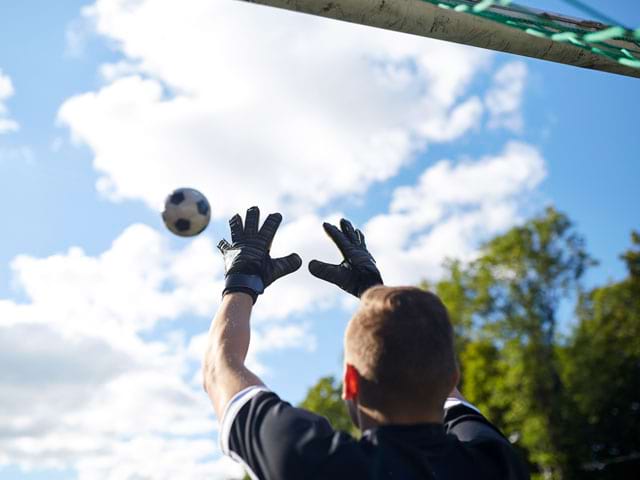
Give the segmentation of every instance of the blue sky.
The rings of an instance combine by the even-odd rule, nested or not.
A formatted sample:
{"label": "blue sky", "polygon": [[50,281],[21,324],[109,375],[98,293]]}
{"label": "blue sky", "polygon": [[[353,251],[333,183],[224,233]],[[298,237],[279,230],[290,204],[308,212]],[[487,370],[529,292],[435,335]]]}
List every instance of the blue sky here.
{"label": "blue sky", "polygon": [[[480,242],[552,204],[568,214],[586,237],[588,249],[601,263],[586,278],[591,286],[625,274],[617,255],[629,245],[629,232],[638,226],[640,138],[637,133],[638,80],[384,32],[228,2],[214,9],[199,1],[179,8],[168,2],[127,2],[104,0],[82,13],[88,2],[5,2],[0,8],[0,79],[9,79],[14,93],[0,97],[7,118],[20,128],[0,134],[0,198],[5,206],[0,254],[0,390],[0,478],[214,478],[234,473],[233,466],[218,460],[214,419],[196,378],[203,337],[218,301],[223,268],[213,245],[227,233],[226,217],[253,204],[284,211],[285,221],[274,246],[279,253],[300,252],[305,259],[339,260],[321,232],[320,221],[345,215],[363,227],[386,280],[395,284],[439,276],[439,264],[447,255],[470,259]],[[319,376],[339,372],[342,330],[354,304],[329,286],[319,285],[302,271],[270,288],[257,305],[252,363],[272,388],[296,402]],[[213,205],[214,220],[204,235],[192,241],[174,238],[163,228],[157,209],[170,189],[183,185],[201,188]],[[632,25],[640,25],[640,13],[631,1],[594,1],[590,4]],[[557,1],[535,1],[529,5],[580,15]]]}

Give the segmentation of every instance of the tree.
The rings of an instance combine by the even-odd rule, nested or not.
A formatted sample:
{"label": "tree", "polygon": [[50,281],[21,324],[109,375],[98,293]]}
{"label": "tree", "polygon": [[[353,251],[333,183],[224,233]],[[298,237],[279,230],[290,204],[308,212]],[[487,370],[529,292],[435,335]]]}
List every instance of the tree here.
{"label": "tree", "polygon": [[548,478],[568,478],[565,423],[562,419],[566,404],[566,393],[561,379],[557,353],[557,312],[563,299],[579,295],[581,277],[592,261],[584,249],[584,241],[566,216],[550,207],[543,214],[493,239],[483,246],[477,259],[466,265],[454,261],[449,263],[446,277],[436,284],[436,290],[450,310],[455,327],[463,376],[463,388],[469,399],[477,404],[521,447],[525,449],[531,462]]}
{"label": "tree", "polygon": [[630,468],[640,471],[640,254],[640,234],[633,232],[632,237],[632,248],[621,256],[626,264],[628,275],[626,279],[594,289],[582,296],[577,309],[578,322],[566,347],[562,349],[563,379],[576,410],[573,414],[571,428],[578,432],[570,449],[574,457],[574,463],[580,468],[600,469],[596,478],[634,478],[625,476]]}

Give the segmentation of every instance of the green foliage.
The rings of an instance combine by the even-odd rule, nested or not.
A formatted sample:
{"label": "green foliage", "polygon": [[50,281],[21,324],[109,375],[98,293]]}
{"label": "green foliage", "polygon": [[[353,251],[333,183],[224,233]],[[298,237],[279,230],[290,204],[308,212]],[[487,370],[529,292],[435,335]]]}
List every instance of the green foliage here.
{"label": "green foliage", "polygon": [[[594,289],[581,297],[577,311],[579,320],[566,347],[562,349],[563,381],[571,395],[572,404],[576,408],[571,417],[574,421],[572,427],[578,432],[570,449],[579,462],[595,465],[606,465],[621,458],[636,455],[640,452],[640,243],[640,235],[634,232],[632,238],[635,247],[622,256],[626,263],[629,275],[625,280]],[[600,478],[615,478],[613,474],[608,477],[601,471]]]}
{"label": "green foliage", "polygon": [[507,408],[503,401],[504,397],[495,394],[495,390],[502,387],[496,380],[502,378],[510,370],[503,360],[497,347],[490,340],[479,340],[474,342],[468,342],[465,349],[461,351],[460,360],[465,372],[470,372],[469,376],[465,373],[464,388],[465,396],[473,401],[489,418],[498,423],[503,424]]}
{"label": "green foliage", "polygon": [[514,439],[526,450],[531,461],[548,476],[563,477],[566,471],[566,459],[562,449],[565,435],[560,416],[565,400],[556,351],[557,310],[562,299],[578,295],[582,275],[593,262],[584,249],[584,241],[574,230],[570,219],[550,207],[540,216],[493,239],[484,246],[479,257],[468,265],[452,262],[448,264],[446,277],[436,285],[436,290],[450,309],[456,332],[462,367],[464,394],[482,408]]}
{"label": "green foliage", "polygon": [[562,299],[578,295],[581,276],[592,262],[584,248],[584,240],[574,231],[570,219],[550,207],[542,215],[491,240],[483,247],[479,257],[467,265],[451,261],[447,267],[448,274],[436,286],[436,290],[450,310],[456,333],[462,369],[464,394],[482,408],[528,453],[530,460],[549,476],[563,477],[567,469],[563,446],[565,435],[560,417],[564,402],[564,390],[560,376],[556,348],[557,310]]}
{"label": "green foliage", "polygon": [[[633,233],[634,248],[623,255],[629,274],[627,279],[585,292],[581,291],[580,280],[587,268],[595,263],[585,251],[584,242],[565,215],[550,208],[542,215],[487,242],[477,259],[465,265],[453,260],[447,264],[447,275],[434,287],[449,309],[456,332],[465,395],[485,412],[528,457],[535,477],[546,478],[623,478],[619,468],[609,477],[604,469],[590,476],[588,469],[640,454],[640,279],[640,234]],[[564,342],[557,334],[557,313],[561,303],[578,298],[576,325]]]}
{"label": "green foliage", "polygon": [[303,408],[323,416],[329,420],[334,429],[344,431],[357,437],[358,433],[350,418],[345,404],[341,397],[342,385],[332,376],[322,377],[313,387],[308,390],[307,396],[299,406]]}

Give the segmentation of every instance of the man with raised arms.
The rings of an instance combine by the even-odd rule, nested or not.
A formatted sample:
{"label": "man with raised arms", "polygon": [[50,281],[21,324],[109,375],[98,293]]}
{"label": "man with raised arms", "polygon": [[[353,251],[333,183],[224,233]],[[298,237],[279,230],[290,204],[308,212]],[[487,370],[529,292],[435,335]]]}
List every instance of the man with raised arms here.
{"label": "man with raised arms", "polygon": [[325,418],[292,406],[270,390],[244,364],[250,341],[250,316],[256,300],[272,282],[300,268],[302,261],[296,253],[277,259],[270,258],[270,247],[282,218],[280,214],[270,214],[260,229],[258,207],[252,207],[247,212],[244,224],[239,214],[230,219],[231,243],[223,239],[218,246],[224,257],[226,278],[221,305],[212,323],[203,367],[204,385],[220,421],[220,442],[223,453],[242,463],[253,478],[262,480],[365,479],[387,480],[466,479],[527,479],[529,475],[509,442],[474,406],[466,402],[456,388],[460,375],[455,358],[452,329],[446,308],[436,295],[413,287],[385,287],[373,257],[368,252],[363,234],[343,218],[339,227],[325,223],[324,230],[337,246],[345,259],[339,266],[312,260],[308,269],[314,276],[332,283],[361,300],[358,309],[347,325],[344,340],[343,396],[354,424],[363,432],[360,440],[334,430]]}

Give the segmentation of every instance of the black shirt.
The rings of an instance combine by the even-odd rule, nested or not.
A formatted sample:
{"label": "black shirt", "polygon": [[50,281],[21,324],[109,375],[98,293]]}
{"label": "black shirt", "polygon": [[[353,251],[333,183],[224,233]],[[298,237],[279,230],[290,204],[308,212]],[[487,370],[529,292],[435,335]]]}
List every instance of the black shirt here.
{"label": "black shirt", "polygon": [[312,480],[317,479],[340,480],[420,480],[435,479],[519,480],[530,478],[524,466],[511,446],[501,433],[472,406],[456,400],[447,401],[443,424],[387,425],[366,430],[359,441],[345,433],[334,431],[325,418],[292,406],[264,387],[250,387],[233,397],[222,418],[220,437],[223,453],[242,463],[253,478],[264,480]]}

